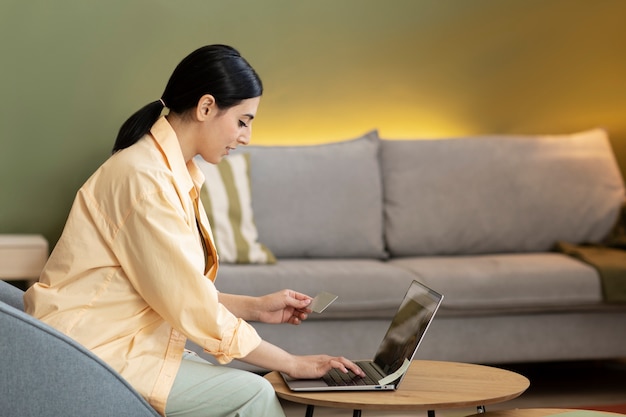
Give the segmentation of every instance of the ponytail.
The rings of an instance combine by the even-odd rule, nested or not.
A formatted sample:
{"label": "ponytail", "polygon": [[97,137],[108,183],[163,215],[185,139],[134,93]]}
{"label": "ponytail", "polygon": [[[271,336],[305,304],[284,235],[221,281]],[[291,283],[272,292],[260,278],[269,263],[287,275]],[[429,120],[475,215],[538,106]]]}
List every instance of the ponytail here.
{"label": "ponytail", "polygon": [[112,153],[116,153],[118,151],[126,148],[134,144],[142,137],[149,132],[151,128],[160,116],[165,104],[161,99],[150,103],[136,112],[121,126],[113,148]]}

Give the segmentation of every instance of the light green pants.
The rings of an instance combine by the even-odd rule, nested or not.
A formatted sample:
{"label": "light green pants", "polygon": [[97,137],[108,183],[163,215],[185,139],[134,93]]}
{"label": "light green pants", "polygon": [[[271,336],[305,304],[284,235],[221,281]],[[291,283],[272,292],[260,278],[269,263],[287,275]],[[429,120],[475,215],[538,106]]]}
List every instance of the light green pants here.
{"label": "light green pants", "polygon": [[245,371],[212,364],[193,354],[185,353],[166,405],[166,417],[239,417],[252,416],[285,417],[284,413],[273,388],[267,380],[256,374]]}

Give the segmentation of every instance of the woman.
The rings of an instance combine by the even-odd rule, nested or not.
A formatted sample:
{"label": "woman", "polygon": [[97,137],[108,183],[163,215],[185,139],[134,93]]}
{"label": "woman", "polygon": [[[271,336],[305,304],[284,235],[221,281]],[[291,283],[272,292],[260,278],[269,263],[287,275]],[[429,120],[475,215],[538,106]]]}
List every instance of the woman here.
{"label": "woman", "polygon": [[[118,371],[162,414],[169,416],[284,415],[270,384],[253,373],[213,365],[183,350],[188,337],[223,363],[236,359],[264,368],[282,371],[294,377],[319,377],[332,368],[363,374],[357,366],[346,358],[323,355],[295,356],[261,339],[247,321],[298,324],[307,318],[311,297],[287,289],[261,298],[219,293],[214,285],[218,261],[207,218],[198,195],[204,178],[192,160],[196,154],[211,163],[217,163],[232,150],[249,143],[252,125],[262,92],[261,80],[235,49],[223,45],[210,45],[194,51],[176,67],[161,98],[139,110],[122,125],[110,157],[87,181],[78,192],[64,230],[37,284],[25,293],[26,311],[79,341]],[[160,117],[165,106],[170,110],[167,116]]]}

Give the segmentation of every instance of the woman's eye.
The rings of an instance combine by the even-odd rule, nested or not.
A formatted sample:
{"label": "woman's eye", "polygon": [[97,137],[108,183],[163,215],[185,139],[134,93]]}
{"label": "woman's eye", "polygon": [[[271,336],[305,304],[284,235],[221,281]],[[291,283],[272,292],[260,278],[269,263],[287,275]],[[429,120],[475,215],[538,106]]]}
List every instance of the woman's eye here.
{"label": "woman's eye", "polygon": [[246,128],[249,126],[246,123],[240,120],[239,121],[239,126],[242,128]]}

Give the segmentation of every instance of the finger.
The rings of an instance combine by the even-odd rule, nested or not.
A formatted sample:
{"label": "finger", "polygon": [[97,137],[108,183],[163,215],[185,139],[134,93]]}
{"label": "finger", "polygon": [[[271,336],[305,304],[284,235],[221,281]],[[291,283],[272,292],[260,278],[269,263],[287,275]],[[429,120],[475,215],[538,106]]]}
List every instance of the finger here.
{"label": "finger", "polygon": [[289,306],[292,307],[297,313],[301,313],[308,314],[312,312],[312,311],[309,307],[311,300],[309,299],[307,300],[301,300],[295,301]]}
{"label": "finger", "polygon": [[349,368],[354,374],[364,377],[366,375],[364,371],[357,365],[356,364],[352,364]]}
{"label": "finger", "polygon": [[344,373],[348,373],[348,369],[345,364],[341,361],[341,358],[332,358],[330,362],[331,367],[335,368],[339,370]]}
{"label": "finger", "polygon": [[312,298],[304,294],[299,293],[292,291],[287,290],[287,296],[284,301],[287,306],[292,307],[299,310],[307,310],[307,306],[312,302]]}
{"label": "finger", "polygon": [[303,315],[303,319],[306,319],[311,312],[312,314],[312,310],[309,308],[302,308],[298,309],[295,309],[294,314],[294,316],[302,317]]}
{"label": "finger", "polygon": [[303,293],[302,293],[294,291],[291,293],[293,294],[293,298],[295,298],[299,300],[310,300],[313,298]]}
{"label": "finger", "polygon": [[292,315],[288,320],[289,323],[294,325],[298,325],[301,324],[302,319],[295,315]]}
{"label": "finger", "polygon": [[352,371],[355,374],[361,376],[365,376],[365,374],[358,365],[357,365],[353,362],[343,357],[340,357],[336,360],[343,365],[344,372]]}
{"label": "finger", "polygon": [[292,318],[293,318],[299,322],[297,323],[298,325],[300,321],[303,321],[307,319],[309,315],[301,311],[294,311]]}
{"label": "finger", "polygon": [[311,304],[313,298],[305,294],[296,292],[293,292],[293,294],[292,298],[297,301],[292,305],[296,308],[301,309],[307,309],[307,306]]}

